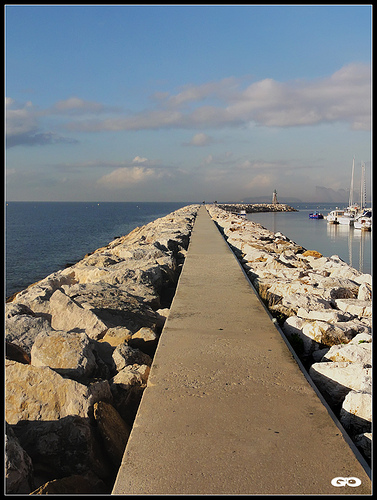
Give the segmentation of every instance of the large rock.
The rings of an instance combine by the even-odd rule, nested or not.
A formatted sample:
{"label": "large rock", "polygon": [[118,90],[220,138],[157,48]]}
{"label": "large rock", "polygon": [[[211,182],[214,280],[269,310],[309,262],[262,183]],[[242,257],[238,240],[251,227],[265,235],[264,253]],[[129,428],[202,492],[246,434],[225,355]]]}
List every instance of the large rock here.
{"label": "large rock", "polygon": [[6,421],[5,448],[5,472],[6,494],[28,494],[34,489],[33,474],[33,467],[31,459],[25,450],[21,446],[10,425]]}
{"label": "large rock", "polygon": [[372,311],[371,300],[350,299],[339,299],[335,300],[337,308],[343,311],[348,312],[356,316],[361,317],[369,317],[372,315]]}
{"label": "large rock", "polygon": [[87,387],[73,380],[64,378],[49,367],[38,367],[23,364],[12,361],[6,361],[5,408],[6,421],[10,424],[17,424],[20,420],[41,421],[54,421],[70,415],[77,415],[83,417],[87,417],[91,414],[94,403],[100,400],[108,400],[112,398],[108,381],[100,381]]}
{"label": "large rock", "polygon": [[77,328],[85,330],[87,334],[90,338],[97,339],[102,337],[108,328],[106,324],[102,321],[90,310],[82,307],[76,302],[59,290],[56,290],[51,297],[49,303],[50,303],[51,325],[55,330],[73,330]]}
{"label": "large rock", "polygon": [[5,327],[5,336],[7,341],[24,349],[26,353],[30,355],[32,347],[36,337],[43,332],[47,333],[53,330],[46,315],[37,315],[27,306],[23,304],[10,302],[10,303],[6,304]]}
{"label": "large rock", "polygon": [[150,368],[146,365],[128,365],[110,380],[111,387],[111,391],[113,395],[113,404],[123,419],[130,425],[132,425],[144,390],[146,386]]}
{"label": "large rock", "polygon": [[352,321],[344,322],[330,323],[323,321],[314,321],[310,322],[306,322],[302,330],[303,334],[311,338],[317,342],[330,347],[337,344],[344,343],[348,343],[360,330],[360,324]]}
{"label": "large rock", "polygon": [[335,406],[342,403],[347,394],[352,390],[364,392],[371,392],[371,369],[364,367],[362,363],[342,362],[319,362],[312,365],[309,370],[309,374],[318,388],[330,405]]}
{"label": "large rock", "polygon": [[[91,312],[98,318],[106,324],[108,328],[122,326],[128,328],[133,334],[142,327],[154,327],[158,321],[158,315],[149,305],[143,302],[142,298],[135,296],[118,286],[102,282],[77,284],[64,290],[77,303],[86,308],[90,308]],[[104,331],[102,337],[105,333]]]}
{"label": "large rock", "polygon": [[146,365],[151,366],[152,360],[149,355],[146,354],[137,348],[133,348],[129,345],[125,344],[119,344],[115,349],[112,356],[118,372],[127,366],[135,364],[142,365]]}
{"label": "large rock", "polygon": [[372,344],[367,342],[363,342],[359,344],[351,343],[346,344],[336,345],[332,346],[322,359],[322,361],[340,361],[362,363],[360,364],[371,366],[372,360]]}
{"label": "large rock", "polygon": [[33,461],[35,475],[44,482],[76,474],[85,474],[91,471],[101,479],[108,479],[111,473],[107,458],[104,454],[94,426],[91,425],[88,418],[84,418],[77,415],[71,415],[55,420],[25,420],[12,427],[21,444]]}
{"label": "large rock", "polygon": [[26,289],[18,293],[12,303],[19,303],[28,306],[35,313],[42,313],[49,314],[50,299],[53,293],[64,285],[72,285],[75,281],[72,273],[68,270],[63,270],[51,274],[42,280],[30,286]]}
{"label": "large rock", "polygon": [[94,416],[104,443],[105,448],[114,466],[118,468],[120,466],[125,448],[131,431],[130,426],[126,424],[114,407],[106,402],[101,401],[94,404]]}
{"label": "large rock", "polygon": [[36,367],[47,366],[51,368],[62,376],[76,380],[86,379],[91,376],[97,366],[95,357],[93,351],[93,346],[85,332],[71,332],[55,331],[47,334],[42,333],[37,336],[31,351],[31,364]]}
{"label": "large rock", "polygon": [[347,431],[352,435],[368,432],[371,432],[372,412],[372,394],[353,390],[346,395],[340,411],[340,421]]}
{"label": "large rock", "polygon": [[139,349],[150,356],[153,357],[157,346],[159,337],[153,328],[143,327],[131,336],[131,338],[128,342],[131,347],[134,347]]}
{"label": "large rock", "polygon": [[290,343],[295,351],[300,357],[301,359],[306,360],[315,352],[319,350],[322,344],[318,342],[304,333],[304,328],[307,323],[305,320],[296,316],[289,316],[285,321],[282,328]]}

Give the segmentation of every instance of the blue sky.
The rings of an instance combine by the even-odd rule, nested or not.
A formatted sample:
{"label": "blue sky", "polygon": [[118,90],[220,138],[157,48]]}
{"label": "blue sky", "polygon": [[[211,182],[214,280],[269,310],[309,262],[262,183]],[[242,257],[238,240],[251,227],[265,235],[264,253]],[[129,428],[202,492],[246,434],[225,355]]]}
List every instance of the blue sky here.
{"label": "blue sky", "polygon": [[371,185],[371,27],[372,9],[370,5],[276,5],[221,5],[215,6],[171,5],[61,5],[41,6],[9,5],[5,7],[6,173],[6,199],[11,201],[236,201],[263,196],[271,197],[275,188],[279,199],[295,198],[305,201],[341,201],[348,199],[353,155],[355,159],[355,184],[360,177],[361,161],[366,164],[368,198]]}

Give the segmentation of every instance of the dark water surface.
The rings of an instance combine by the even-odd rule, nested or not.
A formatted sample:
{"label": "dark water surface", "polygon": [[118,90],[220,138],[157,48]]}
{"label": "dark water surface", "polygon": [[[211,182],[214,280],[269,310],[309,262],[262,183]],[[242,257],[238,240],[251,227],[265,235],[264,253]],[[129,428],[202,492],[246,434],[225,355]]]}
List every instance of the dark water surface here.
{"label": "dark water surface", "polygon": [[126,235],[137,226],[141,226],[189,204],[184,202],[180,203],[169,203],[93,202],[7,202],[6,207],[6,231],[5,235],[6,251],[6,285],[5,293],[7,297],[54,272],[80,260],[88,253],[107,244],[118,236]]}

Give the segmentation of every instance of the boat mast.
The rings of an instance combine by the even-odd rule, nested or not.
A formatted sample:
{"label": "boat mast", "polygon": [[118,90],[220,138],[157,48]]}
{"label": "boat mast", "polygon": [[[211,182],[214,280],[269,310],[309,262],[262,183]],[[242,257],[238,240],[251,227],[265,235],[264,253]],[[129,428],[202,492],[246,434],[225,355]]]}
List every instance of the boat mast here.
{"label": "boat mast", "polygon": [[355,157],[353,157],[352,174],[351,178],[351,182],[349,198],[349,206],[350,208],[353,204],[353,198],[354,180],[354,169]]}
{"label": "boat mast", "polygon": [[364,161],[361,165],[362,170],[361,173],[361,182],[360,189],[361,211],[365,206],[366,208],[366,190],[365,171],[365,165]]}

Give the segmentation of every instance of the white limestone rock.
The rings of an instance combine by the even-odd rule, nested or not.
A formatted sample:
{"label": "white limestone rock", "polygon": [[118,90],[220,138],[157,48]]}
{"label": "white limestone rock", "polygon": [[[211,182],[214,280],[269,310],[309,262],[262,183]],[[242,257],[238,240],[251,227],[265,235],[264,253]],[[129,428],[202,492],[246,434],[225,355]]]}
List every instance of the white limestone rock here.
{"label": "white limestone rock", "polygon": [[348,298],[350,299],[339,299],[335,300],[337,308],[345,312],[349,312],[355,316],[362,317],[371,317],[372,313],[372,305],[370,300],[366,300],[354,299]]}
{"label": "white limestone rock", "polygon": [[360,363],[366,366],[366,365],[371,366],[372,360],[372,344],[365,342],[359,344],[351,343],[351,342],[347,344],[337,345],[332,346],[322,359],[322,361],[342,361]]}
{"label": "white limestone rock", "polygon": [[309,374],[316,385],[327,401],[334,405],[341,403],[350,390],[354,390],[364,392],[371,392],[371,377],[372,375],[371,368],[365,368],[363,364],[352,362],[319,362],[312,365],[309,370]]}
{"label": "white limestone rock", "polygon": [[302,359],[306,359],[316,351],[319,349],[320,344],[310,337],[304,334],[303,330],[305,325],[306,325],[306,321],[296,316],[289,316],[285,321],[282,328],[284,332],[294,349],[297,353]]}
{"label": "white limestone rock", "polygon": [[340,412],[340,421],[347,431],[353,435],[372,431],[371,430],[372,416],[372,394],[353,390],[348,393],[343,402]]}

